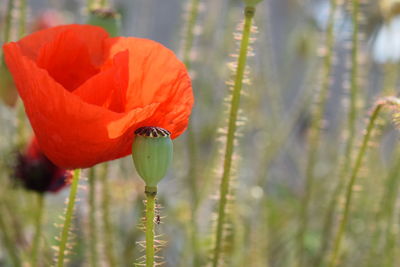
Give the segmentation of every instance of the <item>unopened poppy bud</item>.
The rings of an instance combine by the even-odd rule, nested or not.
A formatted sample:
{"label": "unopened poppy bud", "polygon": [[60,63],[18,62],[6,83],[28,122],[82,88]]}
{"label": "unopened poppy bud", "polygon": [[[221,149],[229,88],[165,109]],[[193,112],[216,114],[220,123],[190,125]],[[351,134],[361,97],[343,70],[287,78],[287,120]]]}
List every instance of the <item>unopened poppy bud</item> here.
{"label": "unopened poppy bud", "polygon": [[100,8],[98,9],[94,9],[89,11],[89,17],[87,23],[88,24],[97,26],[101,27],[108,32],[111,37],[115,37],[119,35],[121,24],[121,19],[119,14],[113,10],[111,9],[104,8]]}
{"label": "unopened poppy bud", "polygon": [[145,182],[147,187],[156,187],[158,183],[166,174],[172,160],[173,150],[173,146],[169,131],[159,127],[141,127],[134,132],[136,136],[132,146],[132,156],[137,171]]}

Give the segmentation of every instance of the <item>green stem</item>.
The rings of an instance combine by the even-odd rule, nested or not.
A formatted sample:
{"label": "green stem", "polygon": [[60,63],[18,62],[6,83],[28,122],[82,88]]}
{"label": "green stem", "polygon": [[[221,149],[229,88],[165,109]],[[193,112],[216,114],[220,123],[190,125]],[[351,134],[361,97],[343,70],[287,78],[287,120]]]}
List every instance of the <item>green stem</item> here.
{"label": "green stem", "polygon": [[38,266],[38,252],[40,249],[40,243],[42,232],[42,224],[44,209],[44,198],[43,194],[38,194],[38,201],[37,214],[35,224],[35,235],[33,240],[32,249],[31,261],[32,267]]}
{"label": "green stem", "polygon": [[96,211],[96,201],[95,196],[96,192],[95,175],[95,168],[91,168],[89,171],[89,194],[88,198],[89,210],[89,234],[90,238],[89,242],[90,252],[90,266],[94,267],[98,266],[97,241],[97,230],[96,215],[95,217]]}
{"label": "green stem", "polygon": [[146,185],[145,189],[146,199],[146,210],[145,214],[146,220],[145,222],[146,226],[145,230],[146,242],[146,267],[154,267],[155,248],[154,243],[154,234],[155,236],[154,229],[155,207],[155,200],[157,192],[157,187],[147,187]]}
{"label": "green stem", "polygon": [[113,233],[113,229],[110,217],[110,194],[108,181],[107,176],[108,171],[108,167],[107,163],[102,165],[102,173],[100,174],[100,178],[102,185],[102,201],[101,205],[102,207],[102,211],[104,231],[104,239],[105,237],[104,243],[105,243],[104,247],[106,258],[108,262],[109,266],[114,267],[112,266],[117,266],[116,261],[114,250]]}
{"label": "green stem", "polygon": [[382,108],[387,102],[385,100],[377,103],[374,108],[370,117],[362,143],[357,155],[355,163],[353,169],[352,169],[349,183],[347,184],[345,202],[344,211],[343,216],[340,222],[339,228],[334,239],[333,251],[329,262],[329,266],[332,267],[337,265],[340,249],[341,243],[349,217],[353,191],[353,187],[363,160],[368,144],[372,131],[375,125],[375,122]]}
{"label": "green stem", "polygon": [[227,136],[225,153],[223,174],[220,189],[220,199],[218,211],[217,227],[216,232],[214,253],[212,263],[212,267],[217,267],[220,261],[220,257],[222,249],[223,230],[228,192],[229,194],[230,177],[233,153],[234,151],[234,142],[237,125],[236,124],[238,113],[242,86],[247,57],[252,20],[255,13],[255,8],[247,6],[245,9],[245,18],[240,47],[240,51],[237,63],[237,68],[231,101]]}
{"label": "green stem", "polygon": [[59,249],[58,252],[57,267],[63,267],[64,265],[65,252],[67,245],[69,234],[70,228],[72,221],[75,203],[78,189],[80,174],[80,169],[75,169],[74,172],[73,178],[69,195],[67,209],[66,210],[63,228],[60,239]]}
{"label": "green stem", "polygon": [[315,108],[313,114],[309,137],[309,149],[307,158],[306,175],[306,180],[304,196],[302,200],[300,211],[300,220],[297,238],[298,261],[298,265],[302,266],[304,259],[304,253],[305,249],[304,244],[304,236],[308,226],[308,210],[310,202],[314,180],[314,169],[321,136],[321,130],[323,126],[323,119],[330,86],[331,74],[333,66],[332,66],[334,43],[335,14],[337,7],[337,0],[330,0],[330,9],[328,21],[328,26],[326,34],[325,45],[326,51],[322,68],[322,82],[320,91],[317,97]]}

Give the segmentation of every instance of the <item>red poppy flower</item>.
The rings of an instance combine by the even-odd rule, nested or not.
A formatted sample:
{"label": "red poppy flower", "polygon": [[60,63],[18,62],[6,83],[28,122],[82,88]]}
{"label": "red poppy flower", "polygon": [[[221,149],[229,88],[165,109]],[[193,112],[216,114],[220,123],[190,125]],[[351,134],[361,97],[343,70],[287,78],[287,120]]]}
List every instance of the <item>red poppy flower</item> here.
{"label": "red poppy flower", "polygon": [[70,184],[70,181],[72,177],[72,172],[58,167],[51,162],[41,151],[35,139],[33,139],[28,146],[25,152],[18,155],[14,173],[15,177],[23,184],[26,189],[41,193],[50,192],[55,193]]}
{"label": "red poppy flower", "polygon": [[160,44],[150,40],[128,37],[110,38],[102,28],[88,25],[65,25],[40,31],[26,37],[17,42],[13,42],[3,45],[6,62],[12,74],[38,142],[41,148],[49,159],[59,166],[66,168],[88,167],[100,162],[116,159],[130,154],[135,130],[143,126],[156,126],[164,128],[171,132],[172,138],[176,138],[186,129],[193,102],[193,97],[190,79],[184,66],[171,51]]}

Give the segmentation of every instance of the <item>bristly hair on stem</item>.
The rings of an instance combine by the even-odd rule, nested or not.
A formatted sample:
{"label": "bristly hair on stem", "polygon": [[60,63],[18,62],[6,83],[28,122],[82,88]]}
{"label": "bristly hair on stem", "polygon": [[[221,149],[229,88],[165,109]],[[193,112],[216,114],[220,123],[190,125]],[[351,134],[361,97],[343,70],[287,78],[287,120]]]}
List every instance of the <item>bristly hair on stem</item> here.
{"label": "bristly hair on stem", "polygon": [[232,163],[234,153],[237,124],[241,92],[245,73],[247,57],[249,50],[250,37],[252,26],[252,22],[255,12],[255,7],[246,6],[244,12],[245,18],[241,38],[239,56],[237,60],[236,71],[234,79],[233,88],[228,121],[228,130],[226,136],[226,143],[222,177],[219,194],[219,202],[215,235],[215,244],[212,259],[212,266],[215,267],[220,266],[222,259],[224,231],[226,219],[226,212],[228,200],[228,196],[230,193],[230,186]]}
{"label": "bristly hair on stem", "polygon": [[160,206],[157,202],[156,196],[157,194],[157,187],[146,187],[145,191],[146,199],[144,202],[145,208],[145,215],[142,219],[142,223],[138,226],[145,234],[145,240],[136,243],[142,248],[142,250],[145,254],[140,257],[135,265],[136,266],[147,266],[145,267],[161,266],[163,263],[163,257],[157,255],[166,245],[166,241],[160,240],[160,235],[156,233],[156,227],[161,223]]}
{"label": "bristly hair on stem", "polygon": [[393,97],[385,97],[378,100],[375,104],[369,117],[368,123],[365,132],[361,145],[356,155],[355,161],[350,173],[350,178],[346,187],[345,200],[343,214],[339,224],[339,227],[336,233],[334,240],[333,247],[330,258],[329,263],[329,267],[337,266],[340,256],[340,252],[342,240],[345,235],[345,231],[350,217],[350,211],[354,186],[360,169],[367,150],[369,141],[376,124],[376,121],[383,107],[389,107],[393,109],[394,113],[394,118],[395,122],[398,121],[399,116],[400,112],[400,99]]}

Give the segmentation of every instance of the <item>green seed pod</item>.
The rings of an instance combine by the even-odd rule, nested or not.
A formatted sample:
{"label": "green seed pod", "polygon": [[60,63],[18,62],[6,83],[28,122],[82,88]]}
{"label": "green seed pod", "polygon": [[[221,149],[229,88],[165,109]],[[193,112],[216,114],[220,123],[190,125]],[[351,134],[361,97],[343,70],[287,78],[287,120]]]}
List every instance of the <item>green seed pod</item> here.
{"label": "green seed pod", "polygon": [[111,37],[114,37],[119,36],[121,25],[121,19],[119,14],[111,9],[103,8],[97,8],[99,9],[94,9],[89,11],[89,16],[87,22],[87,24],[98,26],[102,27],[104,29],[109,33]]}
{"label": "green seed pod", "polygon": [[134,132],[136,136],[132,146],[132,157],[137,171],[141,177],[145,182],[147,187],[156,187],[158,183],[166,174],[172,160],[173,152],[173,146],[169,131],[158,127],[141,127]]}

